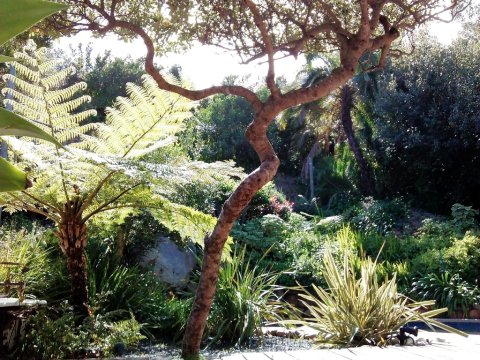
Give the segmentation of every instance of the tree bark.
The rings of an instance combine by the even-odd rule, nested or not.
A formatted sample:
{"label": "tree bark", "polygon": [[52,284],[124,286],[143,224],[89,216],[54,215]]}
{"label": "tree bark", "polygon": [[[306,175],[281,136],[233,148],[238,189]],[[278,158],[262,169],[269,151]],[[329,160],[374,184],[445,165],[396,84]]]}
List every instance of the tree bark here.
{"label": "tree bark", "polygon": [[82,220],[82,214],[81,209],[82,201],[79,196],[73,200],[67,202],[64,206],[64,210],[58,230],[57,235],[60,241],[60,246],[67,259],[67,266],[71,280],[71,288],[72,304],[76,313],[80,316],[79,320],[91,316],[91,314],[88,303],[89,298],[88,293],[88,288],[86,264],[86,260],[84,252],[88,240],[87,233],[87,226]]}
{"label": "tree bark", "polygon": [[221,260],[222,249],[234,223],[259,189],[272,180],[277,171],[280,162],[266,136],[266,128],[277,114],[264,112],[256,115],[255,119],[249,126],[246,133],[247,138],[259,156],[261,165],[244,179],[223,206],[216,225],[213,231],[205,240],[204,252],[201,275],[199,281],[193,306],[189,318],[183,340],[182,357],[187,358],[198,358],[200,346],[208,315],[216,289]]}
{"label": "tree bark", "polygon": [[351,111],[353,107],[353,103],[352,88],[347,84],[341,88],[341,105],[340,118],[349,146],[353,153],[360,170],[360,190],[363,195],[373,195],[375,187],[373,180],[371,168],[363,155],[362,151],[355,137],[351,115]]}

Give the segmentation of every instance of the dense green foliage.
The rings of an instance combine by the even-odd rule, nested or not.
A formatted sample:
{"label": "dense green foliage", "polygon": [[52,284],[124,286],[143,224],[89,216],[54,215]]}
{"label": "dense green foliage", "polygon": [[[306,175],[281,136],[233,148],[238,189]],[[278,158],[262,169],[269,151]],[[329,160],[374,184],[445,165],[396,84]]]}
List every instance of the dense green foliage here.
{"label": "dense green foliage", "polygon": [[[384,72],[359,74],[350,85],[355,88],[352,130],[374,174],[375,194],[362,197],[359,185],[360,168],[339,121],[339,104],[336,95],[286,111],[272,124],[268,135],[281,161],[282,182],[270,183],[260,190],[238,218],[224,251],[217,290],[203,340],[206,346],[237,346],[259,336],[262,325],[296,313],[284,301],[301,302],[310,312],[307,318],[284,323],[309,324],[321,331],[319,340],[345,344],[385,344],[400,326],[410,320],[440,314],[445,307],[451,317],[469,317],[480,302],[479,157],[480,52],[478,28],[472,27],[449,47],[421,38],[421,50],[410,57],[392,60]],[[19,56],[17,76],[5,76],[17,86],[3,91],[11,96],[6,103],[68,144],[69,152],[10,137],[10,152],[36,179],[34,188],[19,194],[1,194],[0,205],[10,210],[28,210],[25,216],[7,215],[7,219],[23,219],[17,227],[5,221],[0,228],[0,260],[17,261],[23,265],[12,272],[12,278],[25,280],[27,297],[47,300],[49,305],[28,318],[26,336],[14,355],[40,359],[110,356],[135,347],[145,339],[176,344],[181,339],[193,300],[205,236],[211,231],[224,203],[245,175],[233,163],[251,172],[260,162],[243,134],[255,115],[249,103],[241,97],[220,94],[196,103],[160,91],[152,77],[142,77],[143,60],[112,58],[108,52],[92,60],[89,48],[73,54],[77,72],[73,80],[66,79],[75,72],[71,67],[62,70],[48,58],[49,50],[27,47]],[[71,308],[69,276],[53,225],[58,225],[65,205],[75,198],[87,200],[88,233],[85,250],[91,317],[81,321]],[[144,252],[150,251],[161,234],[196,256],[197,264],[184,286],[175,288],[161,281],[148,265],[139,265]],[[336,55],[321,59],[322,65],[316,69],[309,65],[305,77],[290,84],[277,80],[283,90],[310,85],[320,80]],[[153,1],[138,3],[136,17],[147,16]],[[410,299],[431,306],[431,311],[419,316]],[[173,68],[171,82],[181,81],[180,68]],[[252,88],[264,102],[270,91]],[[86,101],[100,114],[93,120],[93,111],[85,110]],[[182,19],[182,10],[172,5],[177,21]],[[89,84],[86,95],[75,95],[86,87],[79,79]],[[136,2],[127,2],[126,10],[134,12]],[[236,76],[225,79],[225,84],[237,84]],[[306,176],[306,161],[311,160],[312,172]],[[0,280],[6,276],[6,269],[0,267]],[[43,225],[32,222],[34,212]],[[172,40],[167,33],[156,40]]]}
{"label": "dense green foliage", "polygon": [[80,80],[85,82],[87,86],[85,94],[90,96],[92,100],[89,106],[97,111],[95,121],[105,121],[107,107],[111,107],[118,96],[126,97],[127,95],[125,84],[130,83],[140,84],[142,75],[144,74],[143,59],[122,58],[114,57],[108,51],[95,57],[92,56],[92,47],[90,43],[86,47],[81,44],[76,48],[70,48],[71,52],[59,54],[67,65],[73,64],[77,71],[75,78],[76,81]]}
{"label": "dense green foliage", "polygon": [[375,151],[381,183],[382,192],[389,195],[406,194],[412,195],[416,205],[438,212],[446,211],[455,202],[472,205],[476,208],[480,206],[478,169],[480,169],[479,146],[480,131],[478,115],[480,111],[480,65],[478,61],[480,54],[480,47],[473,31],[447,47],[443,47],[427,38],[420,40],[423,51],[419,51],[407,59],[398,60],[382,75],[374,104],[375,131],[374,135]]}
{"label": "dense green foliage", "polygon": [[21,347],[18,351],[18,355],[35,356],[36,359],[50,359],[96,357],[116,355],[122,349],[126,349],[137,345],[139,341],[146,337],[140,334],[141,326],[134,318],[118,321],[113,321],[99,316],[95,318],[87,319],[82,325],[76,325],[75,316],[71,309],[64,306],[60,312],[52,309],[48,311],[43,310],[28,319],[26,336]]}

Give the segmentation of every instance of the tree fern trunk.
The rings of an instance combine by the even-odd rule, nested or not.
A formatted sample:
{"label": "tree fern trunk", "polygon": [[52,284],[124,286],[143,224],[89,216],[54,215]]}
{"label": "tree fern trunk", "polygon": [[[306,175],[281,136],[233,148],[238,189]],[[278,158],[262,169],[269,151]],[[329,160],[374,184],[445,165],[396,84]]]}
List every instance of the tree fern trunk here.
{"label": "tree fern trunk", "polygon": [[65,205],[57,235],[60,240],[60,246],[67,259],[67,266],[71,281],[71,288],[72,304],[75,311],[82,319],[91,315],[88,303],[88,286],[87,279],[86,260],[84,252],[87,242],[87,226],[82,221],[82,215],[80,211],[82,202],[79,197]]}
{"label": "tree fern trunk", "polygon": [[374,192],[375,186],[374,186],[372,174],[370,166],[364,157],[362,152],[355,137],[351,115],[351,111],[353,107],[353,99],[351,87],[347,84],[342,87],[341,92],[341,111],[340,118],[349,146],[353,153],[360,170],[360,190],[363,195],[372,195]]}

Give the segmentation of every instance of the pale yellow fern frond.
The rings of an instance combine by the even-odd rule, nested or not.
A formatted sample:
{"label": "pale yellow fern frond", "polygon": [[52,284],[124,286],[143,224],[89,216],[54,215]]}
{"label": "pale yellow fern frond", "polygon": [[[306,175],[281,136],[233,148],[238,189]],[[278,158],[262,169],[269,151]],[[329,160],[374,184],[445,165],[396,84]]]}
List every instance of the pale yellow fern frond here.
{"label": "pale yellow fern frond", "polygon": [[50,75],[46,77],[40,79],[40,82],[43,87],[47,90],[48,90],[60,87],[60,86],[64,85],[65,79],[74,74],[75,72],[75,68],[73,67],[67,67],[67,68],[57,71]]}
{"label": "pale yellow fern frond", "polygon": [[93,151],[104,151],[106,155],[110,152],[128,158],[138,157],[146,154],[170,143],[176,134],[184,129],[184,122],[190,115],[192,103],[188,100],[178,95],[161,90],[149,75],[144,75],[142,85],[127,84],[127,90],[128,98],[119,97],[112,108],[107,108],[106,126],[98,127],[96,136],[104,140],[105,144],[101,148],[97,146]]}

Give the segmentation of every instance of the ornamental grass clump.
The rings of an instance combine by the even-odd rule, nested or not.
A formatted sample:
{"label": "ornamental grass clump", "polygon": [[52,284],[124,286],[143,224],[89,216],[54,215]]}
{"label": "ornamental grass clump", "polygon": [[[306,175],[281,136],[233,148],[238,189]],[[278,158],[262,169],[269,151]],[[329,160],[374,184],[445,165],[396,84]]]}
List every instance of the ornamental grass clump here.
{"label": "ornamental grass clump", "polygon": [[433,317],[447,310],[446,308],[432,310],[421,313],[418,311],[432,305],[434,301],[413,302],[408,298],[397,292],[396,276],[380,282],[376,270],[377,262],[369,258],[360,261],[359,266],[349,257],[345,255],[342,267],[337,265],[331,253],[327,251],[323,259],[324,273],[324,278],[327,284],[327,290],[313,285],[313,292],[301,287],[300,300],[307,309],[308,316],[304,318],[295,313],[298,320],[285,321],[289,324],[298,324],[307,325],[319,331],[318,342],[345,345],[386,345],[399,329],[411,321],[423,321],[430,327],[435,326],[448,331],[464,334],[433,319]]}
{"label": "ornamental grass clump", "polygon": [[246,248],[244,247],[240,250],[235,250],[231,260],[224,262],[219,274],[216,297],[213,303],[212,309],[207,326],[210,344],[220,343],[238,345],[243,343],[255,335],[259,335],[262,324],[268,321],[278,321],[281,311],[278,293],[283,287],[276,285],[280,274],[251,264],[250,259],[246,257]]}

